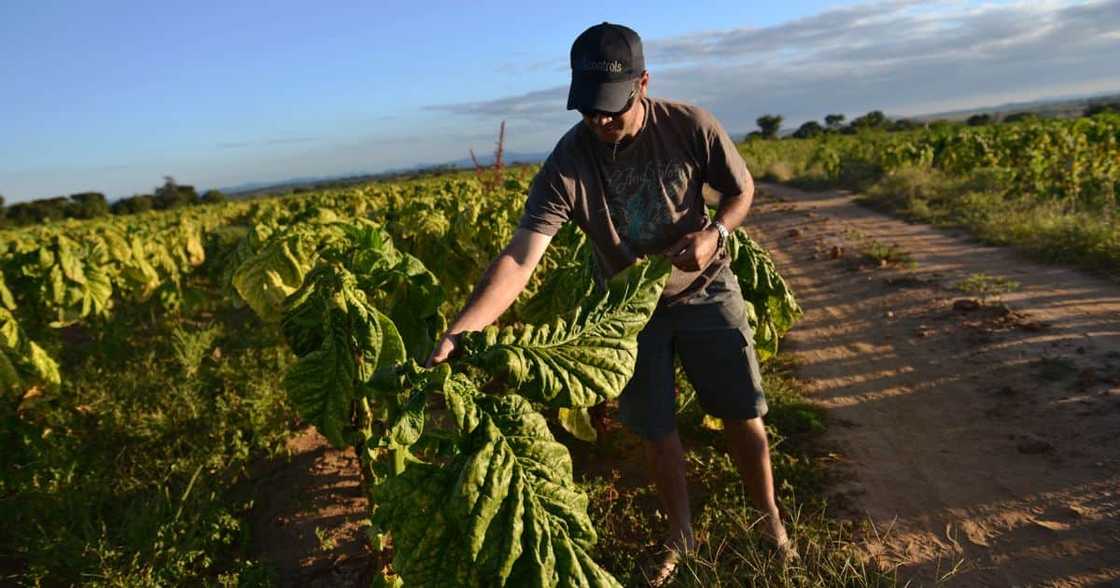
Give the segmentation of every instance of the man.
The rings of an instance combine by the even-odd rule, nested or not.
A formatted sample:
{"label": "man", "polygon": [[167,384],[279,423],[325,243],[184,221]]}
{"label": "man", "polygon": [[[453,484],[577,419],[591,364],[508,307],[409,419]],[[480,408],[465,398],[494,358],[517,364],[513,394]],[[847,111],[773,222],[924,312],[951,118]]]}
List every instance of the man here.
{"label": "man", "polygon": [[[565,222],[573,219],[591,240],[599,274],[610,276],[646,255],[665,254],[674,266],[655,314],[639,336],[636,371],[619,399],[620,419],[643,439],[646,459],[670,524],[664,556],[649,573],[652,583],[663,584],[673,572],[680,553],[695,547],[686,486],[683,448],[675,428],[674,353],[678,354],[706,412],[723,420],[725,437],[751,500],[765,515],[763,534],[785,557],[793,553],[775,503],[767,440],[761,417],[767,410],[744,303],[724,245],[729,232],[742,223],[753,199],[753,182],[732,141],[711,115],[698,107],[647,97],[648,81],[640,38],[628,27],[605,23],[589,28],[576,39],[571,50],[572,81],[566,108],[579,111],[583,118],[559,142],[535,178],[516,235],[483,276],[464,309],[437,345],[428,364],[444,361],[454,349],[457,333],[480,330],[497,319],[523,290],[551,239]],[[720,193],[718,213],[711,221],[701,193],[706,184]]]}

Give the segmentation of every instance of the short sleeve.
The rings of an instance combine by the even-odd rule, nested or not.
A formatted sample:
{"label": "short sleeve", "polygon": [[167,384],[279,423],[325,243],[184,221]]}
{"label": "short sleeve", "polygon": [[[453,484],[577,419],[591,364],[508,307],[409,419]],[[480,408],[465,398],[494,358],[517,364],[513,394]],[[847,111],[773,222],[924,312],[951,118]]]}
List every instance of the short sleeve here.
{"label": "short sleeve", "polygon": [[517,227],[553,237],[571,217],[573,199],[566,187],[562,176],[550,157],[542,166],[532,182],[521,219]]}
{"label": "short sleeve", "polygon": [[705,111],[699,109],[699,126],[701,158],[704,169],[704,181],[721,194],[734,195],[745,193],[751,188],[752,182],[748,169],[734,142],[714,117]]}

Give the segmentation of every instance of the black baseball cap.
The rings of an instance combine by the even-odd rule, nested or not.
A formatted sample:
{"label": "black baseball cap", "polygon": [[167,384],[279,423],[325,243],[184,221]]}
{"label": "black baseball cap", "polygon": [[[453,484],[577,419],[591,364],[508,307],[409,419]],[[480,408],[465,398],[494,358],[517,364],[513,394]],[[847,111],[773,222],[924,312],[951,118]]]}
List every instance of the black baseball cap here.
{"label": "black baseball cap", "polygon": [[607,112],[616,112],[624,109],[634,87],[633,80],[640,78],[645,69],[644,57],[640,38],[636,32],[625,26],[605,22],[589,28],[579,35],[573,43],[570,54],[572,78],[567,105],[568,110],[595,110]]}

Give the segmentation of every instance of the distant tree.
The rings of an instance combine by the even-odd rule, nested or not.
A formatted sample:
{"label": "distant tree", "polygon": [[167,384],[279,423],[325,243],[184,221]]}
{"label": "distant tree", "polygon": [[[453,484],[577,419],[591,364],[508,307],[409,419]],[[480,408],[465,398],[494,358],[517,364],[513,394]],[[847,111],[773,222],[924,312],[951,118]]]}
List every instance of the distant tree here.
{"label": "distant tree", "polygon": [[823,134],[824,129],[817,121],[807,121],[800,126],[793,134],[793,137],[801,139],[805,139],[815,137]]}
{"label": "distant tree", "polygon": [[1101,102],[1102,103],[1094,103],[1089,105],[1084,112],[1084,116],[1093,116],[1106,113],[1120,113],[1120,102],[1105,103]]}
{"label": "distant tree", "polygon": [[59,220],[71,217],[72,211],[71,201],[67,198],[63,196],[57,196],[51,198],[35,200],[33,204],[36,208],[40,222]]}
{"label": "distant tree", "polygon": [[43,199],[38,199],[26,202],[17,203],[8,208],[7,215],[12,224],[21,226],[58,220],[69,217],[69,199],[60,196]]}
{"label": "distant tree", "polygon": [[981,126],[991,124],[993,121],[993,117],[989,114],[975,114],[967,118],[966,123],[970,126]]}
{"label": "distant tree", "polygon": [[919,128],[923,125],[910,119],[899,119],[891,122],[887,130],[894,131],[905,131]]}
{"label": "distant tree", "polygon": [[1038,119],[1037,114],[1030,112],[1018,112],[1006,116],[1001,121],[1007,123],[1012,123],[1036,120]]}
{"label": "distant tree", "polygon": [[829,130],[839,130],[843,125],[847,117],[843,114],[827,114],[824,119],[826,125]]}
{"label": "distant tree", "polygon": [[89,219],[105,215],[109,213],[109,206],[105,197],[102,193],[92,192],[87,192],[70,195],[70,212],[73,218]]}
{"label": "distant tree", "polygon": [[779,115],[764,115],[755,120],[763,137],[769,139],[777,138],[783,118]]}
{"label": "distant tree", "polygon": [[875,110],[856,118],[851,121],[851,127],[858,130],[883,128],[887,122],[887,118],[882,111]]}
{"label": "distant tree", "polygon": [[191,205],[198,203],[199,198],[193,186],[183,185],[177,184],[174,178],[170,176],[164,176],[165,181],[163,185],[155,189],[154,196],[156,208],[163,210],[176,208]]}
{"label": "distant tree", "polygon": [[213,204],[225,202],[227,198],[225,194],[219,190],[213,189],[205,192],[201,198],[201,202],[207,204]]}
{"label": "distant tree", "polygon": [[111,206],[111,212],[116,215],[136,214],[148,211],[155,207],[155,198],[151,195],[142,194],[120,199]]}
{"label": "distant tree", "polygon": [[761,131],[751,131],[746,135],[745,140],[748,141],[760,139],[763,139],[764,137]]}
{"label": "distant tree", "polygon": [[134,208],[137,213],[147,212],[156,209],[156,200],[154,195],[142,194],[134,197]]}
{"label": "distant tree", "polygon": [[34,209],[29,202],[22,202],[14,204],[6,210],[6,216],[11,224],[19,226],[33,223],[37,221],[35,216]]}

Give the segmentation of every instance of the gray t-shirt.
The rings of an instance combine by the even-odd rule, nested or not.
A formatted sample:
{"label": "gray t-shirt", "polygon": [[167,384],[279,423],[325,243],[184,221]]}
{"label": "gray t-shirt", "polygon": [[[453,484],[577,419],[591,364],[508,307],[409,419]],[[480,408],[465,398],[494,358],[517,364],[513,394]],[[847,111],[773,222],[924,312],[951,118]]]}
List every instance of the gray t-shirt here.
{"label": "gray t-shirt", "polygon": [[[589,236],[601,271],[610,277],[646,255],[661,254],[685,234],[703,229],[710,223],[702,192],[705,183],[724,196],[744,193],[751,184],[749,173],[733,142],[712,115],[699,107],[655,98],[644,98],[646,123],[630,144],[618,149],[597,139],[581,120],[562,137],[534,179],[519,227],[550,236],[556,234],[564,223],[572,219]],[[692,273],[674,268],[661,300],[667,306],[681,301],[707,285],[729,262],[724,250],[706,267]]]}

